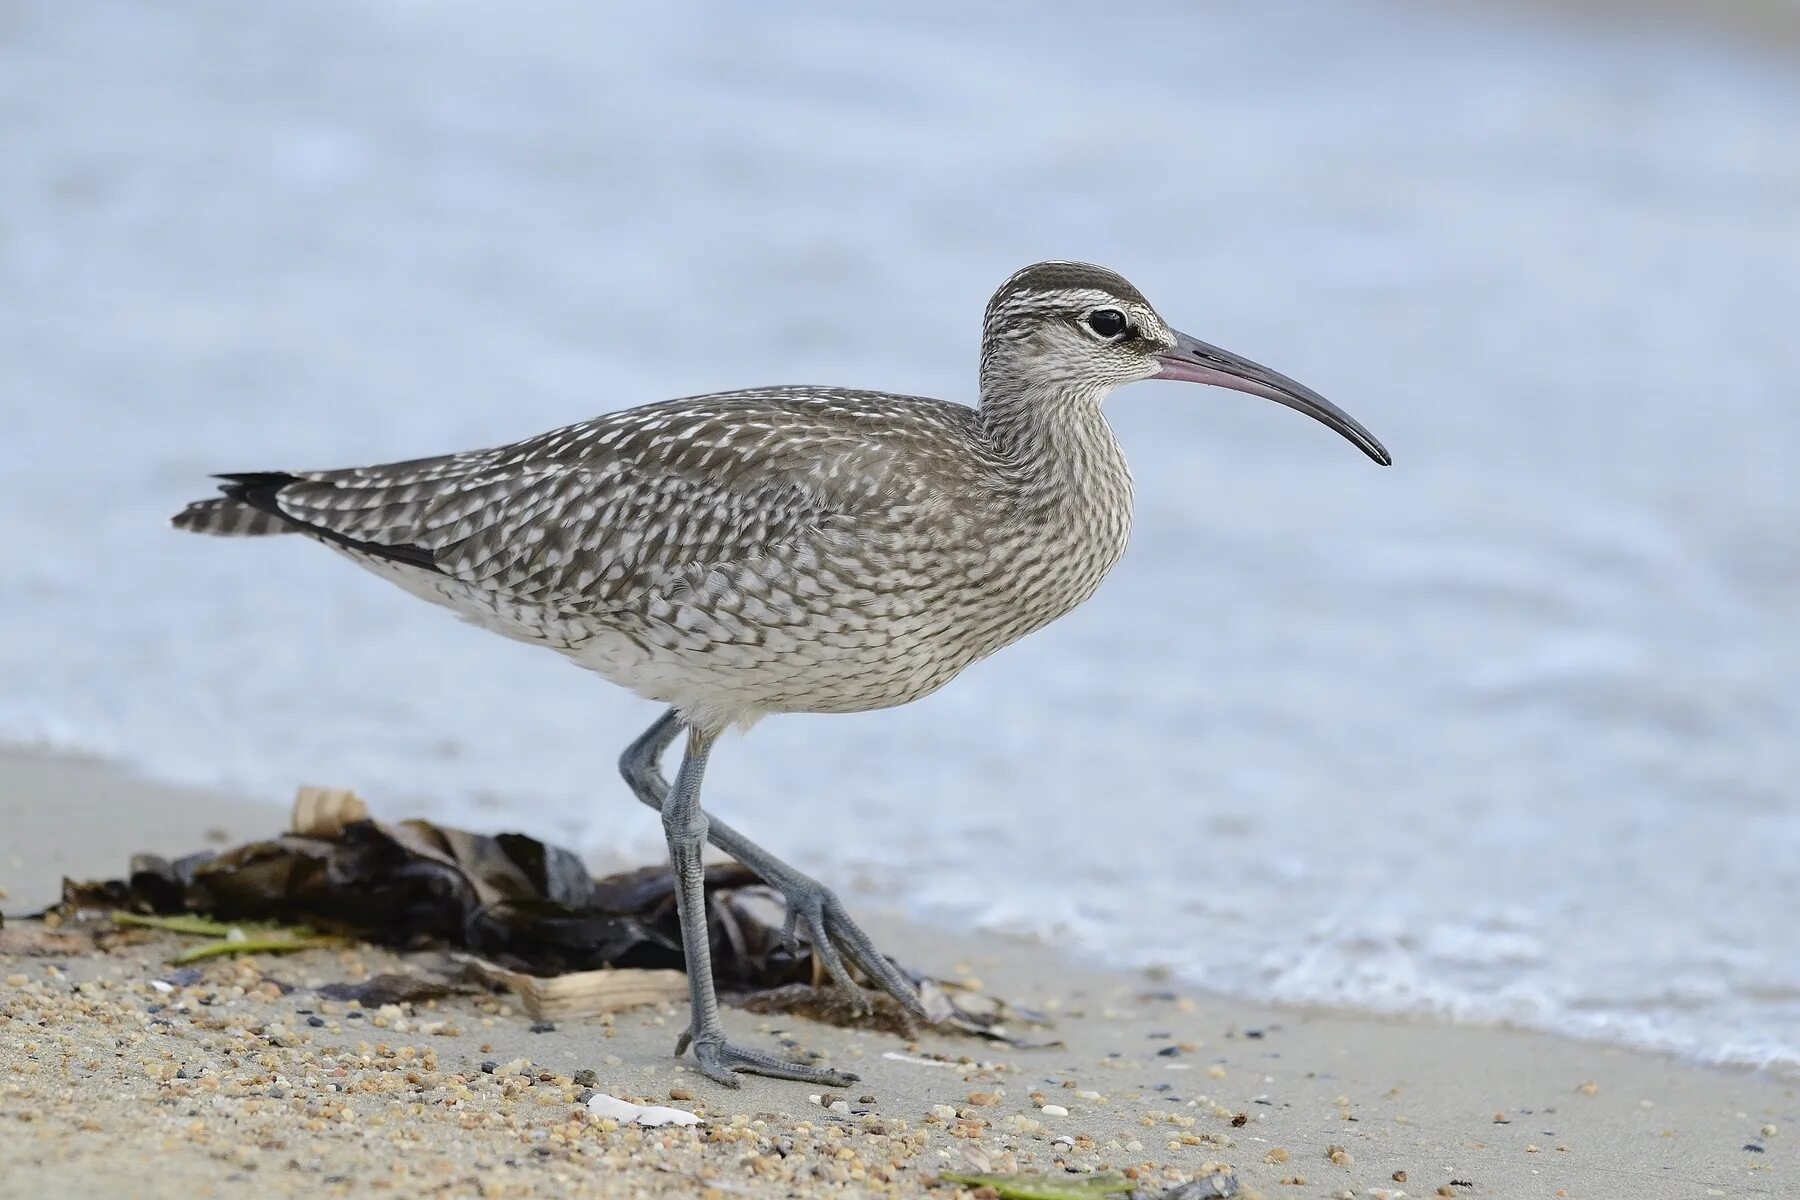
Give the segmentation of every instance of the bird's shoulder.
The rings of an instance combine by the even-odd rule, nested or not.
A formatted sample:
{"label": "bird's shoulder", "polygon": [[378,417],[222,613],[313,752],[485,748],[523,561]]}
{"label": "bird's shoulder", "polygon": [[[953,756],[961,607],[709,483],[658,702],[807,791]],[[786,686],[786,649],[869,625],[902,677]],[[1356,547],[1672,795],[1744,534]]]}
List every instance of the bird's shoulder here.
{"label": "bird's shoulder", "polygon": [[523,469],[613,470],[623,468],[666,473],[712,473],[729,463],[759,477],[810,471],[819,463],[874,462],[906,455],[964,452],[978,440],[977,413],[967,406],[928,398],[850,389],[790,385],[701,395],[615,411],[495,450],[495,465]]}

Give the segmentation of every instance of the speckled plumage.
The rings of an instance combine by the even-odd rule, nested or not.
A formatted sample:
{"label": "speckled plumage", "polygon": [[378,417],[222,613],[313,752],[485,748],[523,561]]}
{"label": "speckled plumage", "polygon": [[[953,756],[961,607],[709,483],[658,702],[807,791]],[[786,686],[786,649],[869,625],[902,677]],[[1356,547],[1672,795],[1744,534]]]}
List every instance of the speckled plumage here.
{"label": "speckled plumage", "polygon": [[[966,666],[1062,615],[1089,597],[1123,551],[1130,526],[1130,473],[1099,408],[1105,390],[1087,386],[1047,395],[1034,383],[1006,388],[994,350],[1012,315],[1004,288],[990,308],[982,408],[841,388],[779,387],[692,397],[612,413],[504,447],[371,467],[228,477],[225,498],[193,504],[175,523],[201,532],[308,533],[383,576],[487,629],[552,648],[645,697],[673,704],[692,723],[718,728],[776,712],[849,712],[902,704],[936,690]],[[1111,300],[1128,283],[1080,274],[1049,282]]]}

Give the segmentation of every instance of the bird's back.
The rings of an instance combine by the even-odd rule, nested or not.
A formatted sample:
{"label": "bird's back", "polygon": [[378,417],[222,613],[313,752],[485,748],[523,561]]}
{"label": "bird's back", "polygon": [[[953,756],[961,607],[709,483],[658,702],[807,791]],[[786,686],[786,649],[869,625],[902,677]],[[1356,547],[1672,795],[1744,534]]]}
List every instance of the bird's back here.
{"label": "bird's back", "polygon": [[307,533],[415,593],[490,629],[551,647],[646,696],[740,721],[771,711],[850,711],[902,703],[941,686],[961,668],[1086,598],[1117,552],[1073,584],[1066,602],[1045,595],[1035,607],[1008,593],[1021,539],[1040,544],[1023,552],[1046,559],[1059,532],[1013,519],[1017,471],[985,441],[976,410],[935,400],[838,389],[785,387],[695,397],[617,412],[503,447],[371,467],[227,476],[222,498],[191,505],[174,523],[202,533]]}
{"label": "bird's back", "polygon": [[613,611],[698,565],[749,560],[797,543],[832,517],[870,517],[905,508],[923,491],[953,488],[969,477],[978,443],[974,410],[934,400],[837,389],[783,387],[692,397],[612,413],[505,446],[368,467],[224,476],[223,497],[190,505],[173,523],[194,532],[237,534],[299,532],[356,553],[430,571],[512,596],[565,606],[572,613]]}

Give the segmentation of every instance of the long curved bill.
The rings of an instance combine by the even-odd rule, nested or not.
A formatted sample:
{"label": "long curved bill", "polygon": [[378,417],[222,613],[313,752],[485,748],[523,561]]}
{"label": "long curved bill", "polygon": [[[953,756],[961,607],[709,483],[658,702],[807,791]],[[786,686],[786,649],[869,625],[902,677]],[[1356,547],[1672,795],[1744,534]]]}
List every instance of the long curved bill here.
{"label": "long curved bill", "polygon": [[1266,398],[1305,414],[1337,431],[1381,466],[1391,465],[1391,455],[1365,427],[1320,395],[1292,379],[1252,361],[1178,332],[1175,348],[1159,356],[1160,368],[1155,378],[1214,385]]}

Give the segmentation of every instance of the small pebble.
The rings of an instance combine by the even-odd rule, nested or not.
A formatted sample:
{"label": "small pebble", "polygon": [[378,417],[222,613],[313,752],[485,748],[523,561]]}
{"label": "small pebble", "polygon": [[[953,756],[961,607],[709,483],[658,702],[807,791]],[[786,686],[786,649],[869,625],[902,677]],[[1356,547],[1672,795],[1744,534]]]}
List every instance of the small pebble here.
{"label": "small pebble", "polygon": [[325,1019],[316,1015],[311,1015],[307,1017],[307,1024],[311,1027],[318,1028],[326,1025]]}
{"label": "small pebble", "polygon": [[530,1027],[530,1033],[539,1034],[554,1032],[556,1028],[554,1022],[542,1021],[532,1023]]}
{"label": "small pebble", "polygon": [[1046,1116],[1061,1117],[1069,1115],[1069,1111],[1065,1106],[1054,1104],[1046,1104],[1041,1107],[1040,1111]]}

